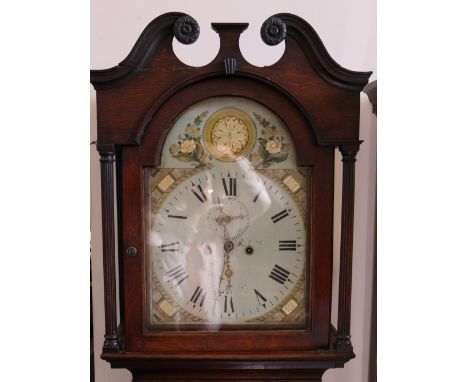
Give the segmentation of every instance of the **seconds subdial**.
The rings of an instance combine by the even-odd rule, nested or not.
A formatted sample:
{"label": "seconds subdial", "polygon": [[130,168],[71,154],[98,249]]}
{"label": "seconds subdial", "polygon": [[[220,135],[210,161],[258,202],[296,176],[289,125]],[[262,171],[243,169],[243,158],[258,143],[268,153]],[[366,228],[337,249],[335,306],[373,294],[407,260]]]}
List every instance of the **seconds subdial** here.
{"label": "seconds subdial", "polygon": [[251,223],[251,219],[245,204],[236,198],[231,196],[232,197],[217,198],[218,203],[211,208],[208,213],[208,224],[211,230],[216,233],[219,237],[225,241],[238,239],[249,227]]}

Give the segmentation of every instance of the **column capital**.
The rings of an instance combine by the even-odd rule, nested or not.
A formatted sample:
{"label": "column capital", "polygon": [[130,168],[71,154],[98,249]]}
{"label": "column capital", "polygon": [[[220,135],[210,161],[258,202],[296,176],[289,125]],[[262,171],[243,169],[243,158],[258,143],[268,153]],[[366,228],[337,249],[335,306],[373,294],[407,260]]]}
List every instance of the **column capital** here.
{"label": "column capital", "polygon": [[355,158],[359,150],[361,142],[363,141],[357,141],[359,142],[355,142],[343,144],[339,145],[339,149],[342,155],[342,160],[345,161],[353,161],[357,160]]}
{"label": "column capital", "polygon": [[115,146],[112,144],[103,144],[98,142],[97,144],[96,142],[96,148],[100,155],[100,160],[101,162],[105,161],[109,161],[113,162],[114,161],[115,151]]}

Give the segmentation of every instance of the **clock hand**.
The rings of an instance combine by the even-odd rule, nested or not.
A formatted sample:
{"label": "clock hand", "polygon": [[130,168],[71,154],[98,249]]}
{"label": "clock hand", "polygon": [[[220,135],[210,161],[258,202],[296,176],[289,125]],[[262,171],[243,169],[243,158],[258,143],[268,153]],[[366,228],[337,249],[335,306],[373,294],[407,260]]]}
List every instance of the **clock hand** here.
{"label": "clock hand", "polygon": [[221,284],[224,279],[224,272],[226,265],[226,252],[224,255],[223,266],[223,268],[221,274],[219,278],[218,291],[218,295],[222,294],[221,293]]}
{"label": "clock hand", "polygon": [[234,245],[232,241],[228,240],[224,242],[224,255],[223,266],[218,287],[218,294],[220,294],[221,284],[224,279],[224,276],[226,276],[228,281],[227,289],[229,290],[231,287],[231,277],[233,272],[232,271],[230,267],[230,255],[233,249],[234,249]]}
{"label": "clock hand", "polygon": [[232,216],[232,220],[238,219],[242,219],[242,220],[246,217],[242,212],[241,214],[236,216]]}
{"label": "clock hand", "polygon": [[226,287],[226,291],[228,292],[230,291],[232,286],[231,281],[231,277],[233,273],[230,267],[229,261],[228,263],[227,261],[225,272],[224,270],[224,274],[227,278],[228,283]]}
{"label": "clock hand", "polygon": [[232,288],[231,279],[233,272],[230,266],[230,259],[231,253],[234,248],[234,245],[230,238],[229,233],[227,229],[227,225],[232,221],[236,219],[243,219],[244,215],[241,213],[240,215],[236,216],[227,215],[224,211],[219,198],[218,196],[218,205],[217,209],[219,213],[215,220],[217,224],[223,227],[224,249],[224,255],[222,273],[219,280],[218,289],[218,294],[220,294],[221,284],[224,279],[224,275],[227,279],[228,283],[226,288],[228,292]]}
{"label": "clock hand", "polygon": [[218,198],[218,205],[217,209],[219,213],[217,217],[214,219],[217,224],[223,227],[223,234],[224,240],[225,242],[229,240],[229,234],[227,230],[227,225],[230,221],[229,216],[224,213],[219,197]]}
{"label": "clock hand", "polygon": [[227,289],[230,290],[231,286],[231,277],[233,273],[230,267],[230,258],[233,248],[234,250],[234,245],[232,241],[226,241],[224,245],[224,248],[226,252],[226,259],[225,264],[224,275],[227,277],[228,281]]}

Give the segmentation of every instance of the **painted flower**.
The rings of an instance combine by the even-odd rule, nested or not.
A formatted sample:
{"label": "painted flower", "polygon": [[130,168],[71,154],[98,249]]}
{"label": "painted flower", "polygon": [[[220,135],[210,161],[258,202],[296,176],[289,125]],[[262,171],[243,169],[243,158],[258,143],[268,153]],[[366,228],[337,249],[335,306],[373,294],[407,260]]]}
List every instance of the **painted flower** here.
{"label": "painted flower", "polygon": [[201,158],[200,157],[200,162],[204,164],[208,163],[208,162],[210,158],[208,154],[206,153],[205,152]]}
{"label": "painted flower", "polygon": [[249,160],[252,162],[257,162],[261,160],[260,156],[256,153],[252,153],[251,155],[250,153]]}
{"label": "painted flower", "polygon": [[283,153],[289,153],[291,146],[291,144],[289,143],[284,143],[282,147],[282,149],[281,147]]}
{"label": "painted flower", "polygon": [[279,141],[275,140],[269,140],[266,145],[266,149],[269,153],[273,154],[280,153],[281,151],[281,144]]}
{"label": "painted flower", "polygon": [[196,147],[195,141],[193,140],[183,140],[183,141],[180,146],[180,151],[183,153],[189,153],[193,152]]}
{"label": "painted flower", "polygon": [[213,142],[217,145],[220,151],[230,154],[235,154],[241,151],[246,145],[248,141],[248,129],[242,120],[236,117],[229,116],[221,119],[214,126],[212,133]]}
{"label": "painted flower", "polygon": [[201,126],[205,117],[208,115],[208,111],[204,111],[195,117],[194,120],[186,125],[185,131],[177,136],[177,143],[170,144],[169,151],[172,157],[181,162],[195,164],[195,168],[210,167],[210,163],[211,157],[205,153],[203,147],[200,143],[201,133]]}
{"label": "painted flower", "polygon": [[176,155],[178,153],[179,149],[179,145],[177,144],[172,144],[169,149],[169,150],[172,155]]}
{"label": "painted flower", "polygon": [[271,138],[277,134],[277,128],[273,126],[269,126],[265,128],[263,132],[265,136],[266,139],[270,139]]}
{"label": "painted flower", "polygon": [[195,138],[199,137],[201,135],[199,127],[196,124],[192,123],[186,127],[185,132],[192,137]]}

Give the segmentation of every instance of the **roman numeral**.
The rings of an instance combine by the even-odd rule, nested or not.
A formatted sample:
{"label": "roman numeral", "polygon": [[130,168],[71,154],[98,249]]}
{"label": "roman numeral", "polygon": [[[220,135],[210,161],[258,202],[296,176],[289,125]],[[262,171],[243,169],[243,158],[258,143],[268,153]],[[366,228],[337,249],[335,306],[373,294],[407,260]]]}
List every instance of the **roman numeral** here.
{"label": "roman numeral", "polygon": [[226,196],[236,196],[236,178],[222,178],[222,181],[224,189]]}
{"label": "roman numeral", "polygon": [[180,284],[189,277],[186,272],[183,265],[178,265],[165,273],[165,278],[166,282],[169,282],[176,281],[176,285]]}
{"label": "roman numeral", "polygon": [[178,252],[179,250],[179,241],[168,244],[160,244],[161,252]]}
{"label": "roman numeral", "polygon": [[229,298],[229,302],[228,300],[228,296],[226,295],[225,294],[224,307],[224,313],[230,313],[228,314],[234,313],[234,307],[233,303],[232,296]]}
{"label": "roman numeral", "polygon": [[187,216],[174,215],[170,215],[169,213],[168,218],[181,219],[187,219]]}
{"label": "roman numeral", "polygon": [[286,209],[272,216],[271,219],[274,222],[272,223],[276,223],[282,219],[290,215],[289,214],[289,213]]}
{"label": "roman numeral", "polygon": [[280,266],[276,264],[275,264],[269,276],[270,278],[283,285],[284,285],[287,280],[288,280],[290,272]]}
{"label": "roman numeral", "polygon": [[255,289],[254,290],[258,303],[265,308],[266,308],[266,304],[265,303],[267,300],[260,292]]}
{"label": "roman numeral", "polygon": [[296,251],[299,246],[301,245],[297,244],[296,240],[282,240],[284,241],[279,241],[279,250],[282,251]]}
{"label": "roman numeral", "polygon": [[[199,201],[203,203],[208,200],[207,199],[207,198],[201,185],[196,186],[198,187],[193,186],[190,190],[193,194]],[[198,188],[198,193],[197,191]]]}
{"label": "roman numeral", "polygon": [[189,301],[193,303],[193,307],[194,309],[197,304],[197,302],[201,295],[200,303],[199,301],[199,305],[200,309],[202,307],[205,300],[206,294],[205,292],[202,296],[203,288],[199,287],[198,285]]}

